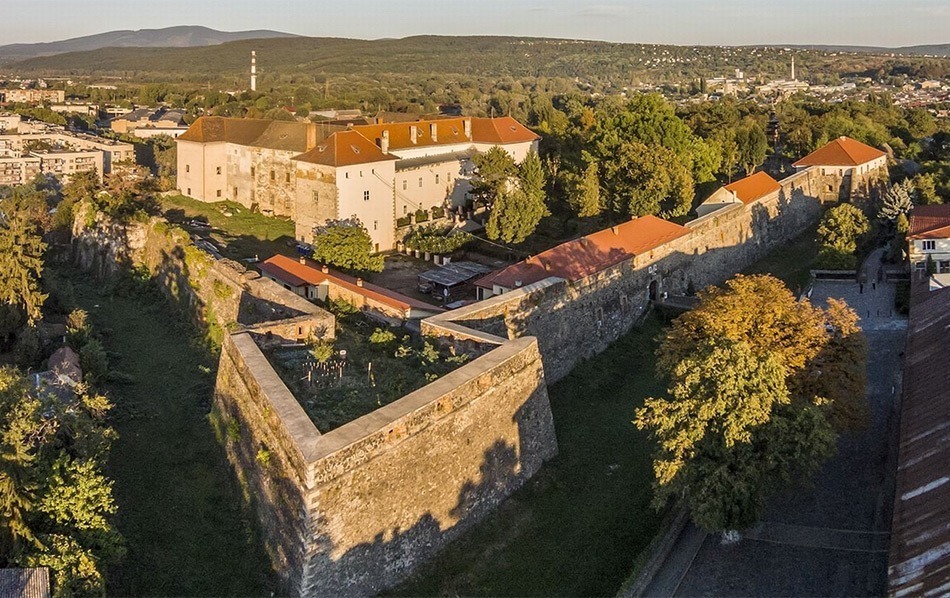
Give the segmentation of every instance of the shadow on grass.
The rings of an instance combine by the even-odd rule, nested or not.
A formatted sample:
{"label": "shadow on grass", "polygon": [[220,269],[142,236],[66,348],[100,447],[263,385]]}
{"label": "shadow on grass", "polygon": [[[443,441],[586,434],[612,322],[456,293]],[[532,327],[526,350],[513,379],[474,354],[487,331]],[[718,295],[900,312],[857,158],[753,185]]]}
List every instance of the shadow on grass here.
{"label": "shadow on grass", "polygon": [[551,595],[582,596],[615,594],[631,570],[635,559],[657,533],[662,516],[650,508],[652,475],[651,464],[652,442],[632,424],[635,409],[649,396],[662,392],[662,385],[654,380],[656,338],[663,328],[658,318],[650,318],[644,325],[617,341],[605,352],[579,365],[570,375],[549,389],[559,446],[559,456],[544,466],[525,487],[392,594],[398,595]]}
{"label": "shadow on grass", "polygon": [[241,491],[208,421],[217,358],[209,353],[194,328],[184,322],[155,290],[130,295],[109,292],[111,284],[101,285],[85,275],[61,273],[71,281],[78,306],[88,311],[96,327],[103,332],[113,368],[128,375],[127,383],[106,386],[116,406],[114,426],[120,435],[113,446],[108,465],[119,509],[116,525],[125,538],[129,549],[126,559],[108,572],[108,595],[267,595],[275,582],[250,513],[242,509]]}

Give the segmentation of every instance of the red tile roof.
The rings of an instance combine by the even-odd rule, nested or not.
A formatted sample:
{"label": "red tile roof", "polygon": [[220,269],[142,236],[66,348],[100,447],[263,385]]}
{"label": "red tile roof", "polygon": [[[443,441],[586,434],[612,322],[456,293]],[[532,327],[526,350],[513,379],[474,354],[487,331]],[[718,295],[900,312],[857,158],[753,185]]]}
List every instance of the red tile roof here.
{"label": "red tile roof", "polygon": [[472,118],[472,137],[474,141],[482,143],[506,144],[535,141],[541,138],[536,134],[510,116],[495,118]]}
{"label": "red tile roof", "polygon": [[910,224],[907,238],[916,239],[941,239],[950,238],[950,204],[939,204],[937,205],[929,205],[917,206],[912,209],[910,216]]}
{"label": "red tile roof", "polygon": [[781,185],[778,182],[765,172],[759,172],[732,183],[723,187],[728,191],[733,193],[745,204],[749,204],[757,200],[781,189]]}
{"label": "red tile roof", "polygon": [[405,311],[414,308],[434,312],[442,312],[444,309],[412,298],[364,281],[361,286],[357,283],[357,279],[330,269],[327,273],[322,272],[322,267],[312,260],[305,259],[305,263],[283,255],[277,254],[266,260],[259,266],[262,271],[293,286],[318,285],[326,281],[388,306]]}
{"label": "red tile roof", "polygon": [[946,595],[950,589],[950,391],[950,368],[946,367],[950,353],[950,289],[942,289],[931,293],[910,309],[900,421],[900,442],[889,563],[889,595]]}
{"label": "red tile roof", "polygon": [[333,134],[310,150],[293,158],[298,161],[338,167],[392,160],[398,160],[395,156],[385,154],[374,144],[356,131],[341,131]]}
{"label": "red tile roof", "polygon": [[850,138],[842,136],[830,142],[794,163],[793,166],[856,166],[865,164],[886,155],[884,152]]}
{"label": "red tile roof", "polygon": [[[447,118],[443,119],[420,120],[405,122],[392,122],[383,124],[365,125],[354,126],[352,130],[356,131],[375,144],[379,144],[385,131],[389,134],[389,149],[395,151],[409,148],[468,143],[473,140],[465,135],[465,118]],[[415,142],[413,142],[412,133],[414,127],[416,132]],[[432,125],[435,125],[435,138],[432,137]]]}
{"label": "red tile roof", "polygon": [[644,216],[557,246],[549,250],[486,276],[475,282],[477,286],[488,288],[498,285],[509,289],[534,283],[553,276],[575,281],[603,270],[637,255],[642,254],[689,233],[689,228],[652,216]]}

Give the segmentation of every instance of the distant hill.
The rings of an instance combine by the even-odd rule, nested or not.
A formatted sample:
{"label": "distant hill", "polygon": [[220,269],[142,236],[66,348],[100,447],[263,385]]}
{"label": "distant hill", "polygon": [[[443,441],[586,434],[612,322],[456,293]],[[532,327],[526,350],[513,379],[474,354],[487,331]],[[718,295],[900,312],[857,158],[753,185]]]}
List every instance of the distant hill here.
{"label": "distant hill", "polygon": [[134,47],[143,48],[174,47],[179,48],[212,46],[228,42],[250,39],[281,38],[294,37],[293,34],[264,30],[224,32],[200,26],[177,26],[159,29],[121,30],[63,40],[54,42],[13,44],[0,46],[0,59],[8,61],[73,52],[97,50],[103,48],[125,48]]}
{"label": "distant hill", "polygon": [[797,48],[828,52],[869,53],[867,54],[887,55],[891,54],[909,56],[929,56],[950,57],[950,43],[944,44],[921,45],[891,48],[870,46],[804,45],[771,46],[776,47]]}
{"label": "distant hill", "polygon": [[[399,39],[360,40],[356,39],[298,37],[236,41],[207,47],[107,48],[32,58],[5,65],[5,70],[32,76],[117,76],[126,78],[147,77],[157,81],[219,81],[221,85],[240,85],[246,78],[250,50],[256,50],[260,82],[305,74],[318,81],[330,76],[336,86],[350,78],[392,76],[408,78],[416,82],[439,76],[475,76],[505,84],[506,78],[555,78],[602,89],[619,89],[657,82],[690,81],[730,74],[737,68],[752,76],[777,77],[787,74],[793,54],[800,78],[832,74],[863,74],[879,69],[889,70],[894,59],[871,53],[839,54],[802,48],[790,51],[784,47],[725,47],[631,44],[565,39],[486,36],[416,36]],[[905,57],[902,63],[935,62],[927,79],[950,73],[950,60]]]}

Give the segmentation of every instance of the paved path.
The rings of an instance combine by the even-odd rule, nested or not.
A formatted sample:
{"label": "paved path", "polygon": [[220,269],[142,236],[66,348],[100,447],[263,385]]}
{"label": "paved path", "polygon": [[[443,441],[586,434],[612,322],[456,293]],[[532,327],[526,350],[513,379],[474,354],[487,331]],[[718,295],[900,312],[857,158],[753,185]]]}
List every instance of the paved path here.
{"label": "paved path", "polygon": [[[842,299],[858,312],[869,343],[868,392],[872,416],[868,430],[841,436],[837,454],[816,474],[813,486],[792,488],[773,497],[762,523],[745,533],[742,542],[723,546],[718,535],[703,535],[691,525],[681,536],[671,554],[644,593],[648,596],[835,596],[884,595],[886,588],[887,551],[893,488],[893,452],[896,442],[895,397],[900,385],[900,358],[905,342],[906,319],[893,314],[894,286],[876,281],[867,288],[854,282],[818,281],[811,294],[812,301],[821,306],[831,297]],[[880,257],[872,254],[864,268],[876,273]]]}

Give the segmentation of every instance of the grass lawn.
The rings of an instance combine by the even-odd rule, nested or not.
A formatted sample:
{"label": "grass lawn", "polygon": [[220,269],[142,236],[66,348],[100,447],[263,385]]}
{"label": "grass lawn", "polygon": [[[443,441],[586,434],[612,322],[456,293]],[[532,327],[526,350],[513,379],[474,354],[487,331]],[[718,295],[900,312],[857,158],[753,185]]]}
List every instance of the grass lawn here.
{"label": "grass lawn", "polygon": [[240,490],[207,419],[217,360],[201,347],[194,330],[156,296],[119,297],[88,277],[74,273],[71,279],[78,305],[87,310],[108,351],[112,368],[129,376],[130,383],[107,385],[106,389],[115,404],[112,423],[120,435],[113,446],[108,465],[109,475],[115,480],[114,493],[119,509],[116,525],[127,541],[128,553],[123,562],[108,571],[108,595],[268,595],[274,584],[269,563],[256,535],[254,522],[242,511]]}
{"label": "grass lawn", "polygon": [[164,214],[171,221],[180,223],[187,219],[195,219],[205,221],[215,229],[210,235],[223,247],[222,255],[234,259],[239,259],[257,256],[262,260],[276,253],[285,253],[293,256],[293,251],[285,242],[294,240],[294,225],[292,220],[267,216],[253,212],[237,203],[228,201],[207,203],[180,195],[171,195],[160,198]]}
{"label": "grass lawn", "polygon": [[432,595],[573,596],[614,595],[630,572],[636,557],[655,535],[662,517],[648,506],[652,496],[651,441],[631,423],[635,410],[647,397],[661,392],[663,387],[653,379],[656,339],[663,326],[655,317],[620,340],[599,356],[578,366],[569,376],[549,389],[560,452],[522,490],[393,593],[400,595]]}
{"label": "grass lawn", "polygon": [[759,274],[768,273],[780,279],[797,295],[801,293],[810,281],[810,273],[818,253],[817,232],[817,223],[785,246],[777,249],[764,258],[742,271],[743,274]]}

